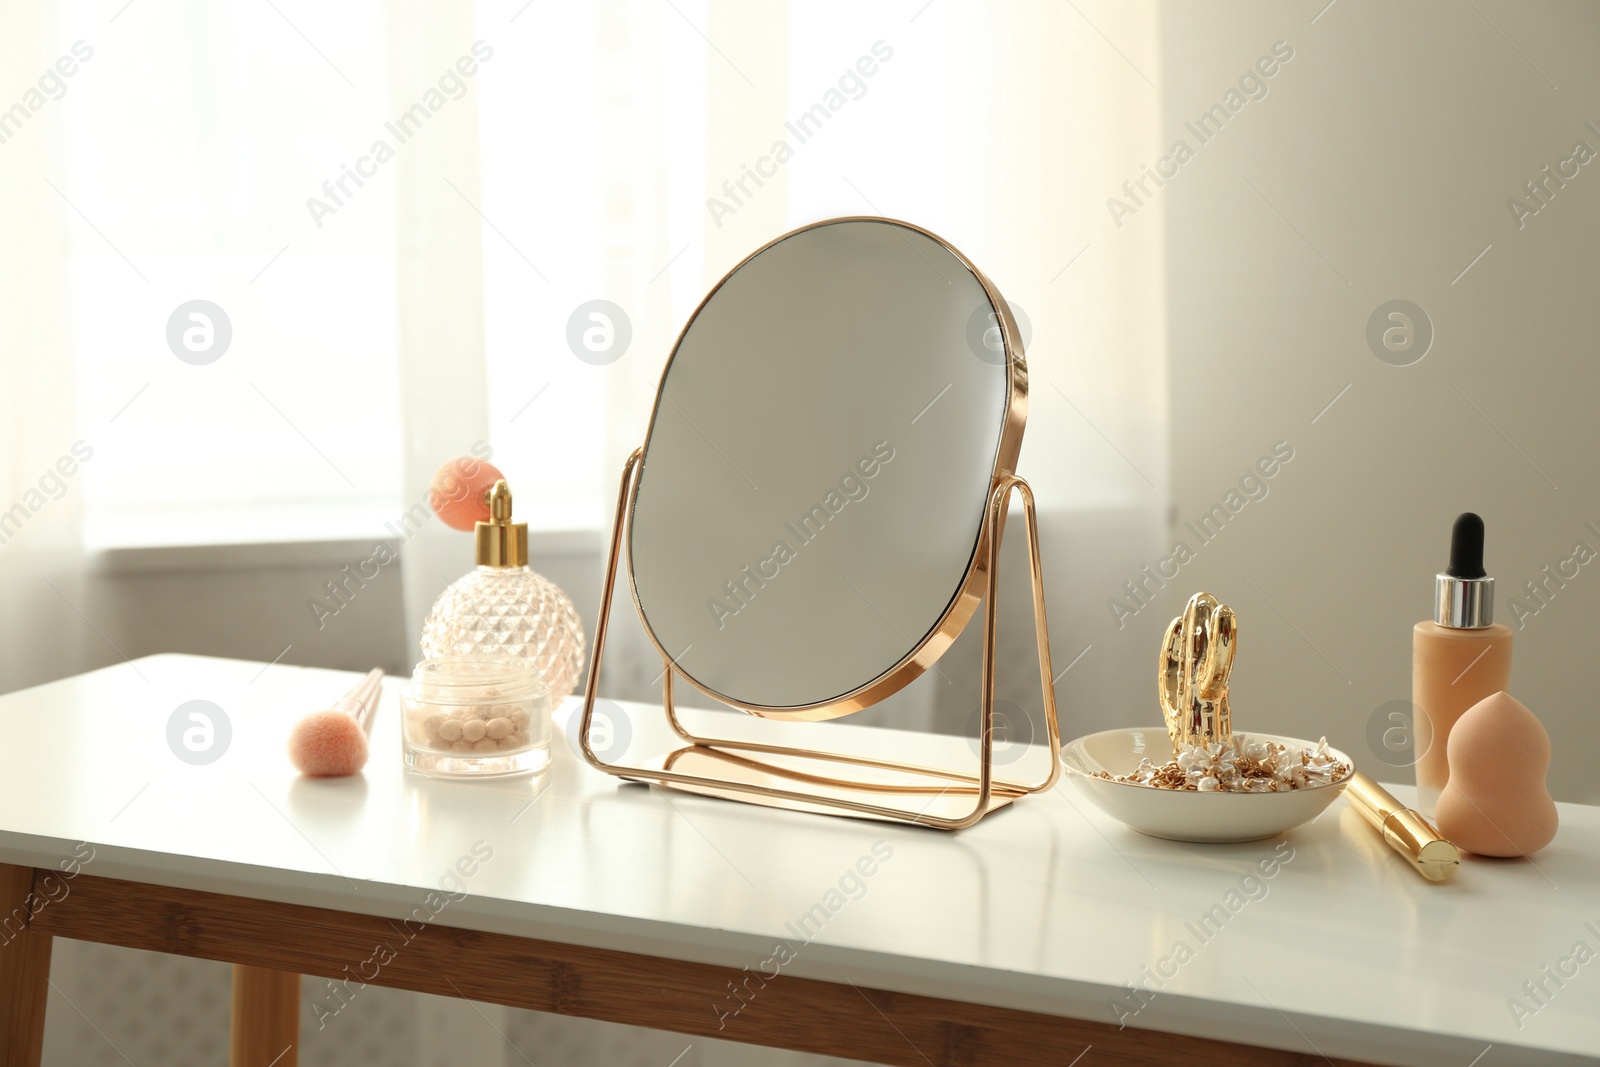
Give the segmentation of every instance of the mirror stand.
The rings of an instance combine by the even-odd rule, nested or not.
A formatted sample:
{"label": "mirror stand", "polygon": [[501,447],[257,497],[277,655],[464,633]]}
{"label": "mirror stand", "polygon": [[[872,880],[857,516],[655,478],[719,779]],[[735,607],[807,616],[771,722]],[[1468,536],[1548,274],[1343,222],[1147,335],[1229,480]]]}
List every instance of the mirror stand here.
{"label": "mirror stand", "polygon": [[[1058,779],[1060,736],[1054,697],[1035,503],[1029,484],[1011,472],[997,475],[988,497],[982,537],[986,561],[980,707],[980,748],[976,773],[918,766],[857,755],[695,735],[681,724],[673,702],[674,663],[664,657],[663,710],[673,731],[689,744],[648,765],[609,764],[598,757],[590,744],[590,733],[625,525],[644,452],[639,448],[624,466],[611,538],[579,733],[581,751],[591,766],[619,777],[704,795],[786,809],[910,823],[945,830],[962,829],[1021,796],[1050,789]],[[1011,493],[1019,493],[1024,506],[1038,656],[1048,738],[1050,771],[1041,782],[1029,783],[997,779],[993,773],[994,680],[999,551]]]}

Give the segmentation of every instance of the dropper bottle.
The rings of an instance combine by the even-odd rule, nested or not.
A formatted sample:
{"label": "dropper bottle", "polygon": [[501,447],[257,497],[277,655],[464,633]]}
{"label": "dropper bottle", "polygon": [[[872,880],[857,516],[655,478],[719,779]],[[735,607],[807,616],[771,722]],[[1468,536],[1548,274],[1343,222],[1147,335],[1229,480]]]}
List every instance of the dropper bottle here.
{"label": "dropper bottle", "polygon": [[1493,580],[1483,567],[1484,523],[1477,513],[1462,513],[1453,525],[1449,566],[1436,577],[1434,618],[1415,625],[1413,636],[1413,694],[1418,810],[1431,818],[1448,777],[1447,744],[1451,730],[1463,713],[1485,697],[1509,689],[1513,635],[1508,627],[1493,622]]}

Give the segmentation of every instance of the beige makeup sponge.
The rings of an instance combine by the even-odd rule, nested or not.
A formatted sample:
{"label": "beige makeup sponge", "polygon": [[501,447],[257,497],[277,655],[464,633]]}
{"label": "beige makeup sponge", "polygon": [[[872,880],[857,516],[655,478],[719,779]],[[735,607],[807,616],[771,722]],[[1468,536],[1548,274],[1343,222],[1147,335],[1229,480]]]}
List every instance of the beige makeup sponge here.
{"label": "beige makeup sponge", "polygon": [[1504,691],[1488,696],[1466,711],[1452,728],[1446,745],[1450,776],[1437,804],[1436,822],[1441,834],[1463,849],[1482,856],[1503,857],[1528,855],[1549,844],[1557,832],[1558,812],[1545,783],[1552,750],[1547,732],[1534,714]]}

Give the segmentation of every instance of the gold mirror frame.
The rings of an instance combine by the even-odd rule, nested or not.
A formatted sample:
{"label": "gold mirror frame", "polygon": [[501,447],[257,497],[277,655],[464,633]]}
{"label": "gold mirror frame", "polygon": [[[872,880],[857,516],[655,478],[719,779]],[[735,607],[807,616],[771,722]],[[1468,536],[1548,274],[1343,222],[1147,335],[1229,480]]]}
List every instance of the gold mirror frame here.
{"label": "gold mirror frame", "polygon": [[[682,672],[654,634],[638,598],[633,569],[630,521],[645,457],[643,445],[629,456],[622,473],[578,737],[584,759],[597,768],[626,779],[769,806],[915,823],[941,829],[961,829],[1020,796],[1052,788],[1059,775],[1060,735],[1053,689],[1035,504],[1030,486],[1014,473],[1026,417],[1028,378],[1018,325],[1006,301],[987,277],[966,256],[936,234],[913,224],[877,216],[844,216],[796,228],[761,246],[726,273],[698,304],[678,336],[661,375],[645,440],[650,441],[670,370],[686,336],[701,311],[734,273],[776,244],[804,231],[845,222],[886,223],[918,232],[949,252],[978,280],[997,315],[1006,359],[1007,400],[983,519],[964,578],[938,622],[900,662],[857,689],[827,701],[791,707],[752,705],[718,693]],[[761,718],[811,722],[839,717],[878,703],[910,683],[942,656],[974,616],[980,603],[985,604],[978,774],[926,767],[845,754],[696,735],[681,724],[673,700],[675,674],[719,702]],[[993,778],[994,659],[999,555],[1011,493],[1022,496],[1028,543],[1034,617],[1048,739],[1049,771],[1044,779],[1029,784]],[[673,731],[691,747],[667,754],[657,766],[608,764],[592,750],[590,733],[618,566],[626,543],[630,592],[644,630],[663,661],[663,710]],[[673,769],[687,755],[706,756],[728,770],[721,775],[687,773]],[[923,801],[920,807],[884,803],[893,796]],[[897,782],[862,776],[864,769],[899,776]],[[943,814],[928,810],[935,803],[962,809]],[[817,773],[805,765],[819,763],[831,773]]]}

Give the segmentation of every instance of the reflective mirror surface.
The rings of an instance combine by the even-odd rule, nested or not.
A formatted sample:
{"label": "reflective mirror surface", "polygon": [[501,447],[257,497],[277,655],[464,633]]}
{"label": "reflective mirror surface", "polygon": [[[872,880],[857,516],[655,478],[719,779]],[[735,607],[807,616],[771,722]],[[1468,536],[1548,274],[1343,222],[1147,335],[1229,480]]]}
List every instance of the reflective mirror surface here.
{"label": "reflective mirror surface", "polygon": [[747,709],[821,719],[850,711],[894,692],[932,662],[971,615],[984,508],[995,471],[1013,466],[1021,434],[1024,371],[1005,303],[958,253],[924,231],[888,220],[848,218],[805,228],[766,246],[734,270],[697,309],[670,360],[657,398],[634,504],[629,541],[631,579],[640,613],[653,640],[695,686]]}

